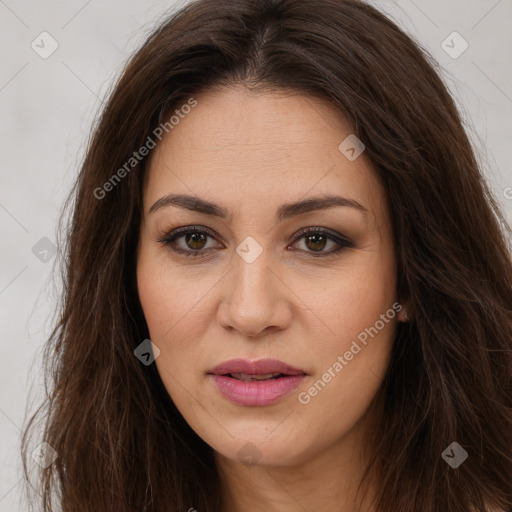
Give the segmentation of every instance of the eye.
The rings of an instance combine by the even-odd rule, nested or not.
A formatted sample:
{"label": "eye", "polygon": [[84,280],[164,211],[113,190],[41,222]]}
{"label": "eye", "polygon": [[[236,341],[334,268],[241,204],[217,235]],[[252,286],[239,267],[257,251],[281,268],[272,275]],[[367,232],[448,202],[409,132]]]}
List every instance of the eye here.
{"label": "eye", "polygon": [[[163,235],[157,241],[168,247],[174,252],[189,257],[206,257],[212,248],[224,248],[219,244],[208,247],[208,238],[216,239],[215,234],[206,228],[197,226],[187,226],[189,227],[180,228]],[[297,249],[314,257],[326,257],[337,253],[346,248],[352,248],[356,246],[348,239],[336,233],[324,228],[305,228],[295,235],[295,240],[291,247],[299,242],[303,240],[302,244],[303,248]],[[329,244],[335,247],[333,250],[325,251]]]}
{"label": "eye", "polygon": [[[191,226],[178,229],[168,233],[156,241],[163,243],[164,246],[169,246],[170,249],[175,252],[187,256],[200,257],[204,257],[208,251],[203,250],[208,248],[206,243],[208,238],[215,238],[215,236],[210,230],[196,226]],[[181,244],[175,242],[181,240]]]}
{"label": "eye", "polygon": [[[348,239],[343,236],[324,228],[306,228],[297,233],[295,243],[303,240],[302,245],[306,249],[298,249],[306,252],[309,256],[318,257],[326,257],[338,253],[346,248],[352,248],[356,246]],[[325,248],[330,244],[335,247],[333,250],[326,251]]]}

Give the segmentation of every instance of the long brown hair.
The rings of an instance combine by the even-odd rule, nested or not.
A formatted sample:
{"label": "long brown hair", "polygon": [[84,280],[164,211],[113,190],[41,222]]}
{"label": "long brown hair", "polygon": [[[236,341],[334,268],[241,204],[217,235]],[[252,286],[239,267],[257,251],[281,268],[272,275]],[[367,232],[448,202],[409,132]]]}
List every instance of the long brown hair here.
{"label": "long brown hair", "polygon": [[[43,438],[59,455],[52,464],[38,472],[39,494],[44,511],[52,510],[57,499],[65,512],[92,511],[221,511],[220,485],[212,449],[195,434],[175,408],[153,364],[145,367],[133,352],[150,335],[139,303],[135,278],[136,250],[142,212],[142,185],[149,158],[126,164],[170,114],[208,87],[242,84],[250,89],[291,91],[326,100],[353,128],[379,174],[388,196],[398,263],[398,292],[412,321],[399,324],[389,370],[383,384],[384,418],[372,441],[377,447],[366,472],[379,482],[376,504],[378,512],[483,512],[489,507],[507,511],[512,505],[512,264],[506,237],[512,233],[486,183],[456,108],[431,56],[378,10],[358,0],[195,0],[164,21],[130,60],[109,98],[94,129],[79,176],[65,207],[74,209],[64,243],[63,272],[65,287],[59,318],[45,347],[47,398],[29,420],[23,438],[23,462],[28,482],[29,440],[39,417],[44,423]],[[455,441],[470,455],[456,470],[440,455]]]}

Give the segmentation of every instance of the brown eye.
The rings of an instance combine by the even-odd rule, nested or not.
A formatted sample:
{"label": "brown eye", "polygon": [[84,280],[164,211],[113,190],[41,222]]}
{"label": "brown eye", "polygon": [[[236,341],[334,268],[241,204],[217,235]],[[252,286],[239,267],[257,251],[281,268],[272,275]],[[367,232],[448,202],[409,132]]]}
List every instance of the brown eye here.
{"label": "brown eye", "polygon": [[313,235],[309,235],[304,239],[306,239],[305,243],[307,247],[313,251],[322,251],[326,247],[328,240],[327,236],[315,234]]}
{"label": "brown eye", "polygon": [[[168,233],[157,241],[162,243],[176,253],[185,255],[186,256],[201,257],[207,255],[212,247],[207,247],[208,240],[209,238],[216,239],[212,232],[203,228],[191,227],[187,227]],[[222,247],[219,243],[217,247]]]}
{"label": "brown eye", "polygon": [[[352,248],[356,246],[349,240],[337,234],[331,232],[322,228],[310,229],[312,228],[302,231],[296,239],[295,244],[303,240],[303,247],[298,249],[305,252],[312,256],[329,256],[337,253],[341,251],[345,248]],[[333,250],[327,250],[334,248]]]}
{"label": "brown eye", "polygon": [[[209,237],[216,241],[216,236],[210,231],[205,228],[193,227],[181,228],[166,234],[157,241],[162,243],[174,252],[185,256],[200,257],[207,256],[211,249],[224,247],[220,244],[207,247]],[[303,230],[295,239],[294,246],[301,240],[302,246],[298,250],[310,256],[317,257],[325,257],[336,254],[346,248],[356,247],[351,241],[340,235],[323,228],[319,228],[313,229],[309,228]]]}
{"label": "brown eye", "polygon": [[204,248],[208,236],[203,233],[195,232],[193,233],[189,233],[184,235],[184,239],[185,243],[190,249],[195,250],[199,250]]}

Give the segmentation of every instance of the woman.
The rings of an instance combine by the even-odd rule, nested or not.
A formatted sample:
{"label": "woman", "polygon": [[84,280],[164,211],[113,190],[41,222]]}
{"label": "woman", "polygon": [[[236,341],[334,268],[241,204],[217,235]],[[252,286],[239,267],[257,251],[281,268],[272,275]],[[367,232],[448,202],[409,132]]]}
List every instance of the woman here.
{"label": "woman", "polygon": [[[134,55],[112,93],[95,130],[76,185],[65,272],[67,286],[61,317],[46,347],[53,380],[43,446],[47,450],[40,477],[44,511],[58,499],[64,511],[298,511],[430,512],[505,511],[512,510],[512,293],[510,252],[505,238],[510,231],[483,178],[453,102],[428,55],[379,11],[357,0],[197,0],[164,22]],[[26,464],[29,433],[36,416],[31,419],[23,442]]]}

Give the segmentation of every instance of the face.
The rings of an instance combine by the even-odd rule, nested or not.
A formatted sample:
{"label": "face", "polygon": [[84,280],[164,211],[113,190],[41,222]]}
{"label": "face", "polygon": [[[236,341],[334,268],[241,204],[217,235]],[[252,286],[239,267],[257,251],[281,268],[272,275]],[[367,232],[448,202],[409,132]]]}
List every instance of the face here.
{"label": "face", "polygon": [[197,104],[183,115],[153,151],[143,193],[144,211],[138,249],[137,274],[139,295],[152,340],[160,352],[154,363],[172,400],[192,429],[224,458],[268,465],[297,464],[329,448],[358,428],[381,384],[388,366],[397,323],[396,264],[390,220],[384,190],[364,152],[354,160],[358,153],[340,145],[353,131],[328,105],[308,97],[265,92],[251,93],[242,88],[209,91],[195,97]]}

